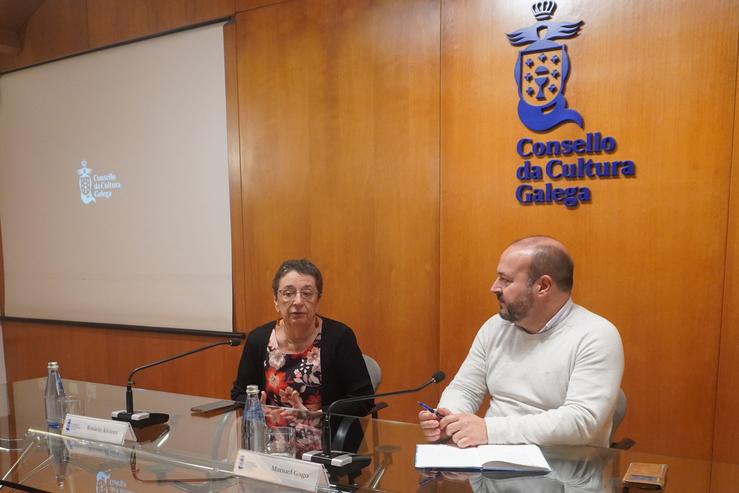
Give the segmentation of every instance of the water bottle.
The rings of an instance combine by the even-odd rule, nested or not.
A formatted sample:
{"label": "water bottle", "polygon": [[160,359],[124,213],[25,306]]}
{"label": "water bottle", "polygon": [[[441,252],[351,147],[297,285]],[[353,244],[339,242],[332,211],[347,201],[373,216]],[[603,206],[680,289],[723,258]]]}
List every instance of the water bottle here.
{"label": "water bottle", "polygon": [[[67,465],[69,462],[69,453],[60,436],[50,436],[47,438],[48,442],[48,450],[57,485],[60,489],[64,487],[67,471]],[[50,426],[49,431],[53,433],[59,433],[58,428],[53,430]]]}
{"label": "water bottle", "polygon": [[244,408],[243,421],[244,426],[243,435],[243,448],[250,451],[261,452],[265,452],[265,439],[266,423],[264,414],[259,397],[259,390],[257,385],[248,385],[246,389],[247,395]]}
{"label": "water bottle", "polygon": [[59,364],[56,362],[49,362],[47,366],[48,370],[48,375],[45,388],[45,412],[48,428],[59,428],[64,418],[63,413],[63,404],[64,390],[62,380],[59,371]]}

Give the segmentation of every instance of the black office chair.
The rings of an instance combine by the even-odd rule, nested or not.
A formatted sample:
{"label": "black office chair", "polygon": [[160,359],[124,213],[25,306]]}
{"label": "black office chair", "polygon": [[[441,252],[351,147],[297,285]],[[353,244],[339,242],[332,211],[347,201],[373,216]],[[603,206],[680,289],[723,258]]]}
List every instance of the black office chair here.
{"label": "black office chair", "polygon": [[[345,450],[344,447],[350,427],[356,422],[356,418],[345,417],[340,422],[332,441],[332,447],[336,450]],[[367,355],[363,355],[373,388],[375,394],[381,382],[382,372],[380,367],[376,360]],[[386,402],[376,402],[372,409],[367,413],[377,420],[379,410],[389,407]]]}
{"label": "black office chair", "polygon": [[[377,393],[378,388],[381,382],[382,376],[382,372],[380,367],[376,360],[367,355],[363,355],[373,388],[373,392]],[[378,411],[389,406],[384,402],[379,402],[371,409],[369,413],[374,419],[378,419]]]}
{"label": "black office chair", "polygon": [[615,443],[613,440],[614,434],[624,418],[627,410],[627,399],[623,390],[620,388],[615,411],[614,411],[612,428],[610,438],[610,447],[612,448],[624,450],[630,449],[636,442],[630,438],[624,438]]}

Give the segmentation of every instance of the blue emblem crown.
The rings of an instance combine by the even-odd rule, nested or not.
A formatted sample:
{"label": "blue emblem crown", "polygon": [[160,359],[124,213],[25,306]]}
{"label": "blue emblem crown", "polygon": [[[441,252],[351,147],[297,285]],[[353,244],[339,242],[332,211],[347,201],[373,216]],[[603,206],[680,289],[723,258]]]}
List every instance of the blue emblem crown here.
{"label": "blue emblem crown", "polygon": [[539,21],[543,21],[551,19],[557,7],[556,2],[549,0],[545,1],[541,1],[537,2],[532,5],[532,11],[535,17]]}

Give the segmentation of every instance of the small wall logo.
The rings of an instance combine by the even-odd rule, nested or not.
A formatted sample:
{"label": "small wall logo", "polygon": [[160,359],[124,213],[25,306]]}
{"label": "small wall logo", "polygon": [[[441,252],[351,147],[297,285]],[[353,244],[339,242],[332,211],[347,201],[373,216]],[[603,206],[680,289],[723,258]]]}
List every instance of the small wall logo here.
{"label": "small wall logo", "polygon": [[532,25],[507,34],[510,42],[513,46],[528,46],[519,52],[514,72],[519,94],[518,114],[522,123],[532,131],[543,132],[550,130],[563,123],[572,122],[583,128],[583,118],[576,110],[568,109],[564,93],[570,70],[569,59],[566,46],[555,42],[556,39],[568,39],[577,36],[584,22],[549,22],[557,7],[555,1],[540,1],[533,4],[532,11],[537,21]]}
{"label": "small wall logo", "polygon": [[80,197],[83,204],[87,205],[96,201],[92,194],[92,178],[90,174],[93,170],[87,167],[87,161],[83,160],[81,163],[81,167],[77,171],[79,178],[78,182],[80,193]]}
{"label": "small wall logo", "polygon": [[78,185],[80,194],[80,198],[83,204],[88,205],[92,203],[96,203],[99,198],[108,199],[112,197],[114,191],[121,189],[121,184],[118,180],[118,176],[113,173],[108,173],[104,175],[92,174],[92,168],[89,168],[86,160],[82,160],[80,168],[76,170],[78,177]]}

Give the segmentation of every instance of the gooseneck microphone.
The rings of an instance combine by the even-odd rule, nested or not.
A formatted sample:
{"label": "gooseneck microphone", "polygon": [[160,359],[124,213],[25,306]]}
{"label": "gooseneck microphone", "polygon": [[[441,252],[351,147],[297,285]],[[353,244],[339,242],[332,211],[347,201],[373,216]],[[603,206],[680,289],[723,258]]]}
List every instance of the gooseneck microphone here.
{"label": "gooseneck microphone", "polygon": [[323,417],[323,436],[322,451],[311,451],[303,454],[302,459],[323,464],[335,473],[342,474],[349,470],[356,470],[357,466],[352,468],[351,463],[357,463],[358,469],[367,465],[371,462],[370,457],[341,451],[333,451],[331,446],[332,436],[330,420],[331,414],[339,405],[384,397],[407,394],[420,391],[433,384],[441,382],[445,377],[445,372],[437,371],[432,376],[430,380],[415,388],[369,395],[350,397],[339,399],[329,405]]}
{"label": "gooseneck microphone", "polygon": [[227,339],[229,340],[214,343],[192,350],[137,367],[129,375],[126,390],[126,409],[111,412],[113,420],[130,422],[132,427],[136,428],[165,423],[169,420],[169,415],[165,413],[151,413],[144,411],[135,411],[134,409],[132,388],[134,384],[133,377],[139,371],[218,346],[227,345],[235,347],[240,345],[241,339]]}

